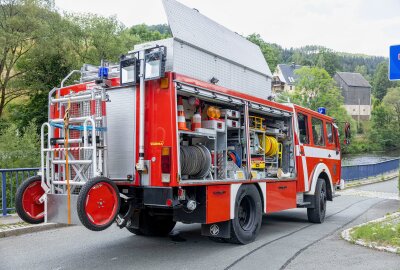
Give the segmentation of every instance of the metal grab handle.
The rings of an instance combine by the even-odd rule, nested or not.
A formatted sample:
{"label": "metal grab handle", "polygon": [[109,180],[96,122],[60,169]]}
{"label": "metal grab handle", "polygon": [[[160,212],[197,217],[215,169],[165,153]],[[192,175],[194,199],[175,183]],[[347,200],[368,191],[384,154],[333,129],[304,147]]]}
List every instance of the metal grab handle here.
{"label": "metal grab handle", "polygon": [[88,138],[87,127],[87,123],[90,122],[92,127],[92,151],[93,151],[92,158],[93,176],[97,176],[97,155],[96,151],[97,151],[96,137],[95,126],[95,122],[92,117],[90,117],[85,120],[83,124],[84,130],[84,147],[89,147],[88,144]]}
{"label": "metal grab handle", "polygon": [[[51,129],[49,123],[43,123],[41,127],[41,170],[42,168],[41,175],[41,185],[43,189],[44,189],[46,193],[50,190],[50,183],[49,168],[45,167],[47,168],[45,170],[44,157],[45,150],[44,143],[44,131],[45,127],[47,127],[48,133],[47,144],[47,148],[51,148],[50,139],[52,134],[51,133]],[[46,166],[48,166],[49,152],[46,152],[46,157],[47,161],[46,162]]]}

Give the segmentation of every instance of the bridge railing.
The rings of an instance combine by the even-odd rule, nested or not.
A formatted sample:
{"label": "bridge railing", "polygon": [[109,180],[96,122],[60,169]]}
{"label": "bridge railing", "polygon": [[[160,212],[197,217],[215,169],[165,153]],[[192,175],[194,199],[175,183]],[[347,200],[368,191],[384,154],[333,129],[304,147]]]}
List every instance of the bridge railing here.
{"label": "bridge railing", "polygon": [[377,176],[392,172],[398,172],[400,165],[400,157],[395,159],[387,160],[382,162],[370,164],[342,166],[342,178],[346,181],[352,181],[361,179],[365,179],[371,177],[377,177]]}
{"label": "bridge railing", "polygon": [[[16,168],[14,169],[0,169],[1,183],[0,187],[1,193],[1,205],[0,210],[3,216],[5,216],[10,212],[15,210],[15,196],[16,190],[22,181],[31,176],[36,175],[40,168]],[[346,181],[350,181],[372,177],[375,177],[387,173],[399,171],[400,162],[400,158],[394,159],[372,164],[342,166],[342,178]]]}
{"label": "bridge railing", "polygon": [[3,216],[5,216],[10,212],[15,210],[15,198],[16,190],[22,181],[32,176],[36,175],[40,168],[16,168],[14,169],[0,169],[1,183],[0,187],[1,191],[1,208],[0,210]]}

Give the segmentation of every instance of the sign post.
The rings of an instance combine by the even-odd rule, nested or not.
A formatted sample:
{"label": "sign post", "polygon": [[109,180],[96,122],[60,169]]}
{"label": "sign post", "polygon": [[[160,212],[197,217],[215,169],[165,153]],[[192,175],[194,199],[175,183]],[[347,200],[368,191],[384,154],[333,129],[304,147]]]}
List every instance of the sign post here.
{"label": "sign post", "polygon": [[389,68],[389,80],[393,81],[398,80],[400,80],[400,45],[394,45],[390,46]]}

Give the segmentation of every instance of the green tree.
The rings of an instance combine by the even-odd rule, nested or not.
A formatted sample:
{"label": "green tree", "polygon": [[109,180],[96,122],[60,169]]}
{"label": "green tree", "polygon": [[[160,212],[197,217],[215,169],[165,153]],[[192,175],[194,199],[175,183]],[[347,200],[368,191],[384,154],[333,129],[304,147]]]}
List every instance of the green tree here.
{"label": "green tree", "polygon": [[368,81],[371,82],[371,76],[369,75],[367,67],[364,65],[357,65],[354,71],[354,72],[359,73]]}
{"label": "green tree", "polygon": [[259,34],[251,34],[246,38],[250,41],[255,44],[259,46],[263,55],[271,70],[271,72],[274,72],[276,67],[281,61],[281,57],[279,49],[275,46],[264,41]]}
{"label": "green tree", "polygon": [[382,101],[383,103],[387,108],[387,109],[391,111],[394,118],[395,126],[397,126],[397,130],[400,134],[400,87],[396,87],[398,88],[390,88],[385,96]]}
{"label": "green tree", "polygon": [[171,35],[169,28],[168,27],[167,29],[165,25],[162,25],[148,26],[144,24],[139,24],[141,25],[136,25],[130,28],[129,31],[130,34],[137,39],[138,43],[147,42],[151,41],[164,39],[172,36]]}
{"label": "green tree", "polygon": [[134,42],[130,43],[130,36],[125,33],[125,27],[114,17],[104,17],[92,14],[82,14],[78,15],[70,14],[65,17],[69,23],[67,30],[66,36],[68,39],[67,46],[74,52],[76,57],[75,62],[79,66],[84,63],[96,64],[100,64],[102,59],[117,62],[121,54],[124,53],[133,48]]}
{"label": "green tree", "polygon": [[336,119],[342,131],[344,121],[353,123],[353,121],[343,106],[343,98],[333,79],[329,75],[327,71],[321,68],[315,67],[303,67],[295,71],[298,76],[294,93],[290,95],[292,102],[316,111],[320,107],[325,107],[328,115]]}
{"label": "green tree", "polygon": [[372,92],[375,97],[379,100],[382,100],[385,95],[386,95],[387,91],[387,89],[391,87],[392,85],[388,78],[388,63],[385,61],[379,64],[374,75],[373,80],[373,87]]}
{"label": "green tree", "polygon": [[40,162],[40,153],[39,149],[40,145],[39,141],[39,137],[36,132],[36,125],[32,120],[23,130],[19,130],[15,124],[11,124],[5,129],[0,134],[0,168],[10,168],[31,167],[35,167],[39,166]]}
{"label": "green tree", "polygon": [[47,21],[54,15],[52,8],[52,2],[48,1],[18,0],[1,0],[0,3],[0,117],[3,115],[4,109],[11,101],[25,94],[27,89],[17,80],[27,71],[22,67],[17,68],[18,63],[32,51],[38,41],[46,36],[48,27]]}
{"label": "green tree", "polygon": [[317,67],[322,68],[326,70],[330,76],[333,76],[339,68],[339,64],[337,56],[334,52],[328,49],[322,49],[318,54],[316,65]]}

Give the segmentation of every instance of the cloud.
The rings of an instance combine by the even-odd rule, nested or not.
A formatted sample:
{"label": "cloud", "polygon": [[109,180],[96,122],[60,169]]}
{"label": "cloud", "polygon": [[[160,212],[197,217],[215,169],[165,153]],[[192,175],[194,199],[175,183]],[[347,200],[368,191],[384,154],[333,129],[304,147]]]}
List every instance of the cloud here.
{"label": "cloud", "polygon": [[[298,47],[312,44],[325,46],[339,51],[386,56],[389,44],[400,43],[398,32],[400,28],[400,17],[398,13],[400,2],[396,0],[377,1],[373,0],[285,0],[276,1],[268,0],[264,1],[258,0],[235,1],[223,0],[180,0],[186,5],[197,8],[200,12],[232,30],[241,34],[246,35],[253,33],[260,33],[263,38],[269,42],[280,44],[284,47]],[[166,23],[166,18],[162,7],[161,0],[132,1],[118,0],[111,1],[97,0],[87,0],[83,1],[73,0],[56,0],[56,5],[64,10],[82,12],[92,12],[107,16],[115,14],[127,26],[142,23],[153,24]]]}

